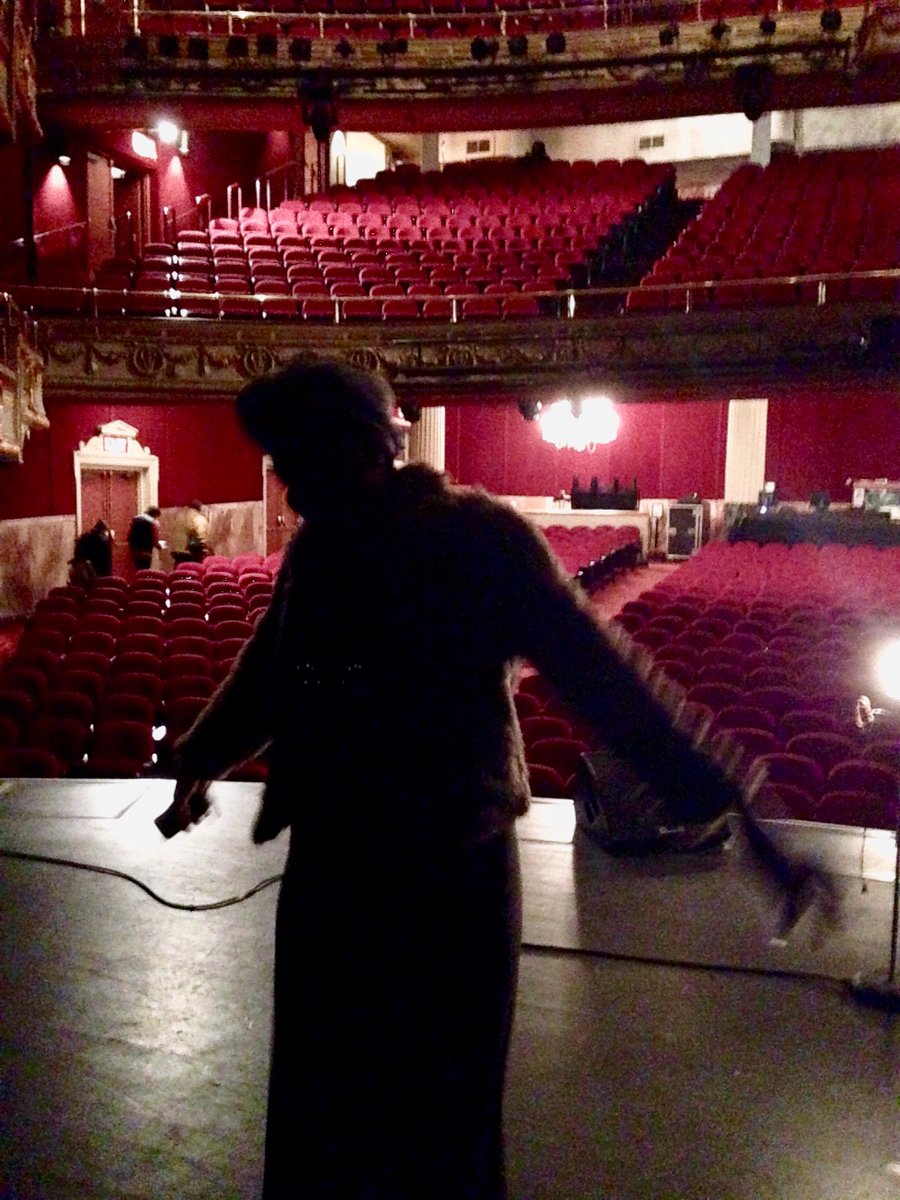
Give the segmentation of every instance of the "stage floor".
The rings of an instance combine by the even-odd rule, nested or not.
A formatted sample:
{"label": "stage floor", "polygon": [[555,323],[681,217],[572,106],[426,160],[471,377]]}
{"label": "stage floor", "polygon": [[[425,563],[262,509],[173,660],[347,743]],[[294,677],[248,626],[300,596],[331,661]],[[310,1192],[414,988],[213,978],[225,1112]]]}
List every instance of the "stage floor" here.
{"label": "stage floor", "polygon": [[[776,835],[828,865],[843,899],[838,927],[806,918],[785,945],[774,941],[778,907],[750,863],[739,832],[725,850],[694,856],[610,857],[576,830],[569,801],[538,801],[519,825],[525,893],[524,949],[507,1100],[511,1200],[893,1200],[900,1198],[900,1020],[856,1001],[845,984],[858,970],[885,971],[888,965],[894,838],[840,828],[779,825]],[[54,864],[0,858],[0,973],[2,977],[2,1093],[0,1097],[0,1196],[5,1200],[254,1200],[260,1182],[276,886],[235,906],[194,912],[166,908],[129,881]],[[33,781],[0,785],[0,847],[130,872],[167,900],[200,905],[242,893],[281,870],[285,840],[257,849],[248,838],[259,789],[257,785],[215,784],[216,814],[190,833],[165,843],[151,823],[171,797],[171,782]]]}

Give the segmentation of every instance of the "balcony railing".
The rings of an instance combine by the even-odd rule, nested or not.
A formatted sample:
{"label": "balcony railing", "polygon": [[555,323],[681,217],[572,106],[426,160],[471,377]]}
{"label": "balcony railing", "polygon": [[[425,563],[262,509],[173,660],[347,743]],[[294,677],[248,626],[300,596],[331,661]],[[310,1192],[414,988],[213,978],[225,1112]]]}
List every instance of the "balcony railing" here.
{"label": "balcony railing", "polygon": [[[53,314],[98,319],[126,317],[164,320],[293,320],[335,324],[394,321],[459,323],[474,320],[507,319],[573,321],[601,316],[724,311],[778,307],[824,306],[851,302],[900,304],[900,269],[844,273],[825,273],[746,279],[719,279],[614,287],[512,292],[494,295],[447,292],[439,296],[334,297],[315,292],[257,293],[183,292],[174,287],[158,291],[25,286],[14,289],[13,297],[25,312],[36,317]],[[472,301],[496,300],[496,313],[485,313],[483,304],[466,304]],[[535,301],[534,306],[502,303],[510,297]],[[392,305],[394,300],[406,302],[399,307]],[[416,313],[412,312],[411,300],[416,300]]]}

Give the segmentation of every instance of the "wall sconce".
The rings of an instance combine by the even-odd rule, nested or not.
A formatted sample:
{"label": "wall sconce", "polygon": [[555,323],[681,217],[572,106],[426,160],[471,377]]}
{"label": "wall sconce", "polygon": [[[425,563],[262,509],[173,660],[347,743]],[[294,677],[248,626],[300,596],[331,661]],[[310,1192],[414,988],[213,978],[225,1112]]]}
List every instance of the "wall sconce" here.
{"label": "wall sconce", "polygon": [[111,165],[110,170],[111,178],[114,180],[120,180],[124,178],[126,174],[125,169],[115,165]]}
{"label": "wall sconce", "polygon": [[70,154],[62,153],[57,156],[57,163],[64,168],[70,166],[72,160]]}
{"label": "wall sconce", "polygon": [[174,122],[168,119],[161,119],[156,125],[155,130],[158,140],[163,144],[173,146],[177,144],[181,136],[181,130]]}

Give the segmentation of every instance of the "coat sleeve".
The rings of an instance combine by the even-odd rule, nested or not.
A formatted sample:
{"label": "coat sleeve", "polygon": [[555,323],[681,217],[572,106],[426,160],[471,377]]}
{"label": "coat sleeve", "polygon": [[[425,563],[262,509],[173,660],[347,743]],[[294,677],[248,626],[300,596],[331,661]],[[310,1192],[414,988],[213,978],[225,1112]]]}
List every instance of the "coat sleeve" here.
{"label": "coat sleeve", "polygon": [[175,745],[176,768],[179,775],[197,779],[214,779],[261,751],[271,741],[274,718],[274,686],[273,667],[279,622],[286,585],[286,570],[279,575],[270,605],[235,661],[233,666],[193,725]]}
{"label": "coat sleeve", "polygon": [[694,730],[679,726],[678,690],[668,686],[668,700],[651,669],[651,661],[624,635],[612,635],[604,629],[575,585],[563,574],[542,534],[517,514],[498,505],[495,528],[497,552],[482,559],[493,563],[497,600],[507,614],[506,624],[516,652],[534,665],[566,705],[594,727],[598,738],[637,772],[659,794],[668,798],[685,818],[702,821],[738,805],[741,789],[706,746],[696,744]]}

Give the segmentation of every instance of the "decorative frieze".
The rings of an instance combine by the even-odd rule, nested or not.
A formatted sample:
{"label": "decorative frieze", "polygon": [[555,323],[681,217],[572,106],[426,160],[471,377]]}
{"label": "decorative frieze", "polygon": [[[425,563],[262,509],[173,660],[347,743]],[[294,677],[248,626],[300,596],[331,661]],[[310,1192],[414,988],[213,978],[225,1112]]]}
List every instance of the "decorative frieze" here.
{"label": "decorative frieze", "polygon": [[40,347],[45,363],[46,385],[52,392],[113,391],[124,393],[230,395],[246,381],[282,365],[299,352],[342,359],[360,367],[381,372],[405,390],[451,389],[458,393],[490,383],[505,389],[557,383],[593,372],[638,383],[664,378],[676,386],[680,379],[754,377],[800,365],[807,371],[819,365],[829,376],[857,370],[868,326],[885,306],[836,306],[740,313],[734,312],[453,324],[311,326],[299,322],[263,323],[193,320],[151,322],[108,318],[101,323],[75,318],[48,319],[42,323]]}

